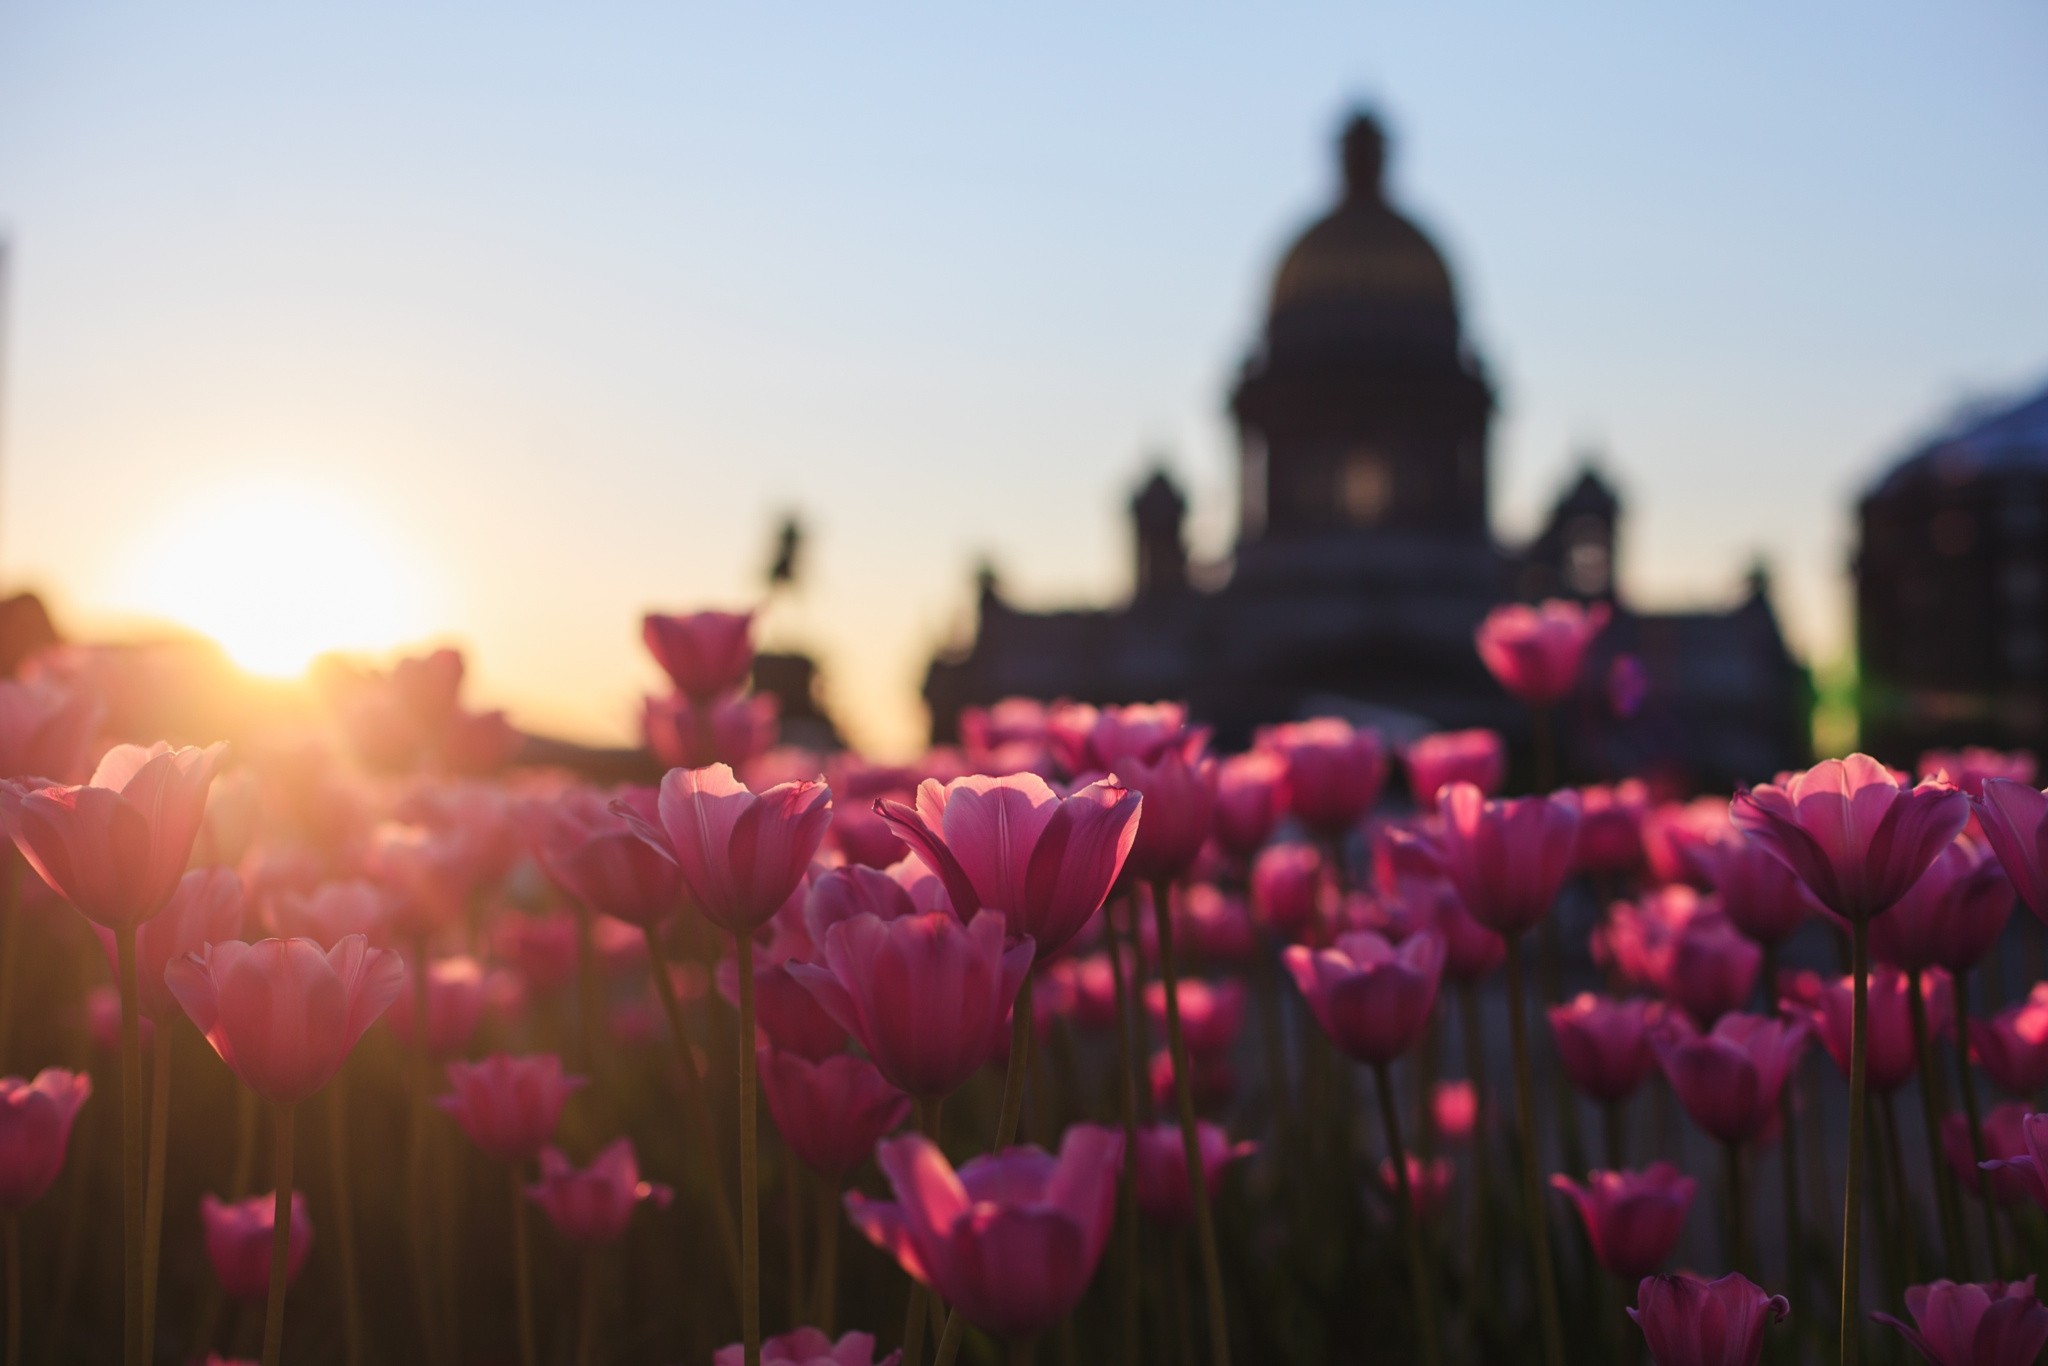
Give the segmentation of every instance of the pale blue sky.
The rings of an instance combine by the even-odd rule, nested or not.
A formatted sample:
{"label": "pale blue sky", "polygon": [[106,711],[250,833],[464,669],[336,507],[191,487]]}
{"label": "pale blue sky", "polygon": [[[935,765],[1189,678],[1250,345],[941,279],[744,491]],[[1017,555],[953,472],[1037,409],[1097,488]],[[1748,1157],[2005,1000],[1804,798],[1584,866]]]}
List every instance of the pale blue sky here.
{"label": "pale blue sky", "polygon": [[1642,602],[1725,601],[1754,554],[1771,557],[1796,643],[1826,658],[1844,650],[1850,499],[1880,463],[1961,397],[2048,378],[2048,19],[2040,4],[1559,5],[1019,7],[756,7],[719,14],[675,5],[30,5],[0,0],[0,219],[16,250],[0,570],[45,587],[67,620],[92,629],[133,616],[138,555],[182,509],[257,479],[306,482],[384,528],[421,584],[407,627],[468,642],[482,692],[530,723],[619,737],[650,674],[634,640],[643,605],[738,601],[752,591],[778,510],[797,505],[813,526],[809,585],[769,633],[816,649],[858,736],[897,749],[922,727],[914,690],[930,647],[965,619],[974,558],[991,553],[1016,596],[1043,603],[1113,598],[1128,582],[1122,499],[1160,448],[1195,492],[1200,547],[1221,553],[1234,518],[1224,388],[1253,333],[1274,256],[1332,190],[1331,134],[1352,101],[1375,102],[1396,130],[1395,192],[1445,247],[1503,399],[1494,447],[1497,528],[1521,535],[1567,474],[1573,445],[1597,440],[1629,502],[1623,577]]}

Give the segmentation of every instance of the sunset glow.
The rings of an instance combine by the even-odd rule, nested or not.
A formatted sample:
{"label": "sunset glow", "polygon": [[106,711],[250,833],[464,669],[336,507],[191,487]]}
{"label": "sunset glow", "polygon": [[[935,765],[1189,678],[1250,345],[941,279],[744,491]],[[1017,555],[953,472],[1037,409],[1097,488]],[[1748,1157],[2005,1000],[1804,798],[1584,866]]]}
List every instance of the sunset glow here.
{"label": "sunset glow", "polygon": [[295,676],[324,651],[386,649],[418,636],[427,627],[424,576],[384,527],[332,491],[299,484],[249,485],[212,493],[174,511],[145,536],[117,591],[121,605],[194,630],[218,642],[237,663],[255,673],[279,677]]}

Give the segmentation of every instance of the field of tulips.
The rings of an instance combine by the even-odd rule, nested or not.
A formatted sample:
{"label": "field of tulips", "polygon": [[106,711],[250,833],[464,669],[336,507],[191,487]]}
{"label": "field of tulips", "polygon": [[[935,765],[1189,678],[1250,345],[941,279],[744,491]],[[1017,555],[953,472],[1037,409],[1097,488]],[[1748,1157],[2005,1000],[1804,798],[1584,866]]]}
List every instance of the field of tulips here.
{"label": "field of tulips", "polygon": [[[1007,701],[965,718],[962,743],[898,766],[776,747],[772,710],[751,697],[748,615],[649,616],[644,640],[675,688],[647,709],[659,786],[599,789],[566,772],[518,767],[504,718],[465,709],[459,655],[421,656],[335,691],[332,726],[224,749],[117,733],[90,671],[59,653],[0,686],[0,1167],[5,1363],[542,1364],[1403,1363],[1881,1362],[2026,1366],[2048,1341],[2032,1273],[2048,1268],[2047,802],[2030,756],[1977,751],[1922,756],[1917,778],[1859,754],[1729,793],[1658,792],[1641,780],[1560,788],[1541,740],[1605,613],[1550,603],[1497,610],[1474,643],[1497,680],[1533,712],[1526,758],[1485,730],[1390,741],[1335,717],[1274,726],[1229,756],[1179,706]],[[1622,669],[1607,705],[1641,703]]]}

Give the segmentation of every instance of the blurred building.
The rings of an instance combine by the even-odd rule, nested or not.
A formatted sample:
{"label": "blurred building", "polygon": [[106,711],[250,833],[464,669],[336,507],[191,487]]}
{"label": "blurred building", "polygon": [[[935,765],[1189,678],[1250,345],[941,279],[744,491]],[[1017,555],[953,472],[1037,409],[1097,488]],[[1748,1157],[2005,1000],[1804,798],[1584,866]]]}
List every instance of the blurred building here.
{"label": "blurred building", "polygon": [[1970,743],[2040,750],[2048,740],[2048,388],[2021,402],[1968,411],[1882,474],[1860,503],[1860,546],[1855,563],[1862,744],[1878,755],[1907,764],[1924,748]]}
{"label": "blurred building", "polygon": [[[994,571],[983,571],[974,635],[933,662],[924,687],[937,741],[953,738],[960,709],[1013,694],[1109,703],[1184,696],[1226,743],[1243,743],[1257,725],[1316,712],[1347,713],[1403,736],[1431,728],[1489,724],[1517,735],[1525,720],[1484,671],[1473,649],[1473,632],[1490,608],[1508,599],[1559,596],[1611,603],[1617,611],[1568,732],[1576,768],[1587,777],[1649,763],[1700,782],[1755,777],[1799,761],[1807,749],[1808,685],[1781,637],[1761,573],[1733,610],[1667,616],[1629,611],[1613,576],[1621,500],[1590,466],[1564,493],[1543,533],[1524,549],[1502,546],[1490,528],[1488,439],[1496,397],[1484,363],[1464,338],[1452,274],[1433,243],[1384,194],[1385,136],[1375,119],[1359,115],[1343,132],[1341,201],[1299,236],[1277,268],[1263,331],[1227,397],[1240,437],[1239,530],[1229,563],[1191,566],[1183,530],[1187,500],[1165,472],[1152,473],[1133,498],[1134,586],[1129,602],[1107,609],[1024,611],[1006,601]],[[1599,713],[1606,655],[1639,652],[1650,670],[1650,704],[1626,725]]]}

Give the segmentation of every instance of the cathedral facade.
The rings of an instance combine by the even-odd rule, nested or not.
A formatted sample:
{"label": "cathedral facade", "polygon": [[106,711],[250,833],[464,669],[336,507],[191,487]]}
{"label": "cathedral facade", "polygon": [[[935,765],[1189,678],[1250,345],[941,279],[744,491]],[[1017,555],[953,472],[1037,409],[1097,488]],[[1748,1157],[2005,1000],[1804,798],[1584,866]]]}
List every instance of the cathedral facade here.
{"label": "cathedral facade", "polygon": [[[1650,702],[1635,720],[1565,727],[1573,765],[1586,778],[1650,763],[1697,782],[1763,777],[1806,756],[1806,675],[1785,647],[1760,573],[1739,605],[1724,613],[1633,614],[1612,578],[1620,501],[1591,468],[1563,495],[1545,531],[1529,547],[1505,548],[1490,529],[1489,434],[1496,398],[1484,365],[1464,337],[1452,274],[1430,239],[1386,200],[1386,138],[1375,119],[1356,116],[1341,137],[1343,192],[1336,206],[1301,233],[1276,270],[1264,325],[1227,398],[1239,437],[1239,529],[1229,564],[1194,572],[1184,538],[1185,497],[1164,472],[1152,474],[1131,499],[1135,567],[1130,600],[1109,608],[1034,613],[1008,604],[993,573],[982,575],[974,634],[932,662],[925,686],[935,741],[953,738],[961,708],[1015,695],[1109,703],[1184,697],[1227,746],[1245,742],[1257,726],[1321,711],[1380,725],[1397,741],[1429,729],[1488,724],[1518,737],[1526,721],[1479,665],[1472,635],[1488,611],[1505,600],[1559,596],[1610,603],[1616,617],[1587,676],[1596,683],[1613,653],[1636,653],[1650,670]],[[1598,687],[1589,686],[1582,710],[1599,706]]]}

